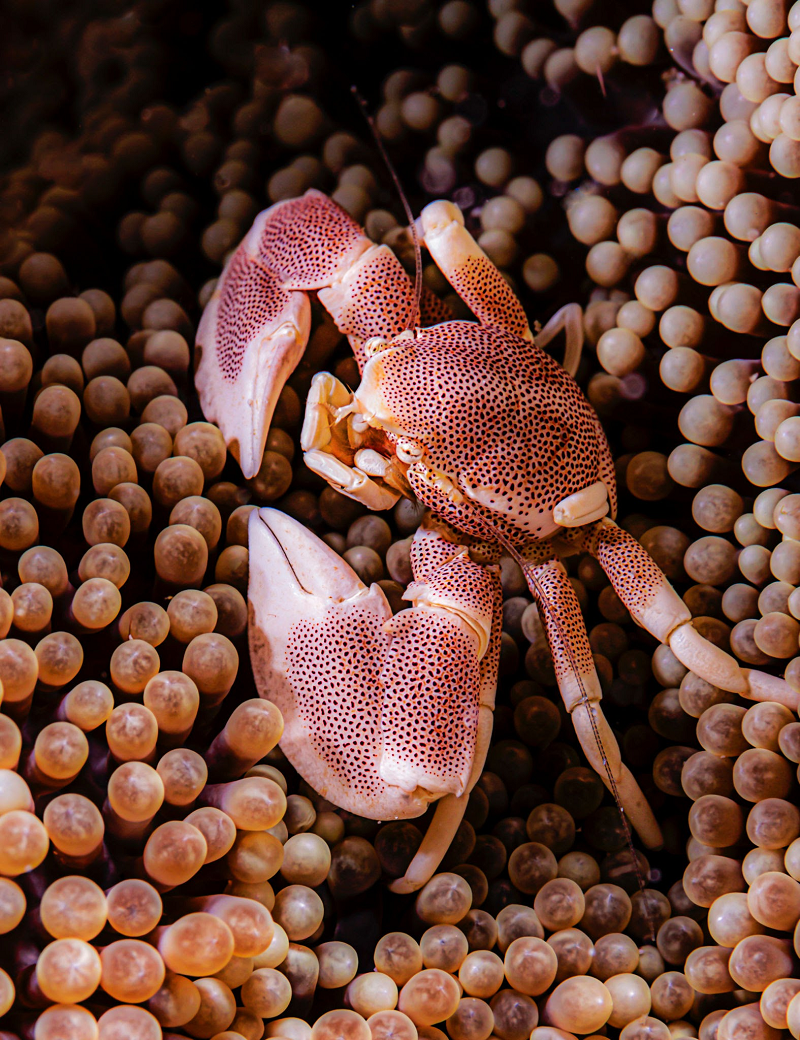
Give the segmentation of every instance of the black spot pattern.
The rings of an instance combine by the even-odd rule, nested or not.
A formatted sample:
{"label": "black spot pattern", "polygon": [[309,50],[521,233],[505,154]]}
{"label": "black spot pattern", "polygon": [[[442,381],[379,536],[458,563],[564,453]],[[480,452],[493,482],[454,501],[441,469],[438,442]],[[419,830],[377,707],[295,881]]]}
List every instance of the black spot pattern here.
{"label": "black spot pattern", "polygon": [[468,556],[461,555],[444,563],[424,581],[437,601],[456,604],[483,615],[491,617],[493,608],[494,591],[492,583],[488,580],[484,568],[471,560]]}
{"label": "black spot pattern", "polygon": [[594,661],[581,610],[574,589],[560,561],[551,560],[535,568],[534,572],[546,602],[534,591],[553,657],[555,673],[560,684],[564,677],[572,677],[577,673],[581,675],[592,675],[595,671]]}
{"label": "black spot pattern", "polygon": [[[308,290],[327,285],[339,270],[347,253],[362,246],[365,250],[370,244],[360,228],[343,209],[322,193],[312,190],[302,197],[277,204],[264,223],[256,256],[246,250],[247,239],[241,243],[221,279],[219,301],[214,331],[214,338],[220,370],[227,381],[235,381],[241,371],[245,352],[262,330],[277,319],[290,301],[290,289]],[[376,317],[380,308],[377,303],[372,310]],[[388,335],[401,331],[402,324]]]}
{"label": "black spot pattern", "polygon": [[460,549],[458,545],[444,537],[436,531],[428,529],[423,526],[418,529],[412,541],[410,556],[413,574],[416,581],[426,581],[435,573],[436,569],[451,559]]}
{"label": "black spot pattern", "polygon": [[470,257],[461,265],[448,270],[447,277],[454,289],[470,308],[482,324],[506,330],[522,336],[528,327],[527,318],[520,302],[495,265],[485,256]]}
{"label": "black spot pattern", "polygon": [[332,277],[341,268],[343,257],[362,242],[365,249],[371,244],[355,221],[339,206],[323,193],[312,189],[300,198],[289,200],[277,206],[264,226],[259,245],[261,253],[271,270],[275,271],[287,288],[304,289],[316,289],[329,284]]}
{"label": "black spot pattern", "polygon": [[453,315],[448,305],[446,304],[427,287],[423,286],[420,304],[421,308],[421,315],[420,326],[428,327],[453,320]]}
{"label": "black spot pattern", "polygon": [[226,381],[235,381],[241,370],[246,350],[264,328],[277,319],[290,300],[290,294],[283,288],[275,275],[262,263],[247,253],[243,243],[236,251],[224,275],[220,293],[215,332],[215,342],[219,367]]}
{"label": "black spot pattern", "polygon": [[466,322],[452,322],[422,331],[416,340],[385,356],[381,388],[388,405],[406,435],[427,447],[429,462],[460,487],[482,488],[491,501],[491,509],[468,502],[457,506],[409,470],[409,481],[420,499],[459,531],[485,538],[487,527],[474,516],[476,510],[513,541],[525,537],[544,538],[553,534],[552,508],[565,497],[597,481],[604,439],[595,414],[572,378],[548,354],[516,335]]}
{"label": "black spot pattern", "polygon": [[381,675],[385,690],[381,726],[384,748],[394,758],[440,779],[442,783],[456,789],[469,772],[475,747],[480,683],[480,670],[472,643],[454,620],[425,610],[411,610],[395,615],[393,638]]}
{"label": "black spot pattern", "polygon": [[[388,340],[410,327],[409,320],[413,318],[414,298],[413,287],[400,262],[388,247],[383,247],[360,266],[355,278],[348,284],[348,296],[337,319],[337,327],[347,335],[363,341],[378,335]],[[360,364],[364,361],[356,350],[356,357]]]}
{"label": "black spot pattern", "polygon": [[292,627],[287,645],[286,668],[303,731],[330,774],[366,803],[385,796],[385,785],[377,772],[382,753],[438,780],[438,786],[457,791],[468,777],[475,746],[479,703],[483,685],[495,683],[501,622],[501,594],[497,568],[483,568],[437,532],[420,529],[413,542],[415,582],[426,583],[433,594],[466,609],[484,613],[493,620],[489,648],[479,663],[473,641],[456,618],[424,608],[409,608],[394,616],[391,635],[383,632],[373,613],[358,609],[332,609],[321,622],[301,621]]}
{"label": "black spot pattern", "polygon": [[377,774],[377,757],[382,701],[380,665],[388,647],[389,637],[376,628],[375,615],[367,611],[353,610],[343,614],[332,609],[322,623],[301,621],[291,629],[286,653],[287,673],[296,698],[298,714],[315,750],[339,780],[370,799],[381,793],[383,786]]}
{"label": "black spot pattern", "polygon": [[613,519],[617,513],[617,502],[616,471],[613,458],[599,418],[594,415],[599,447],[599,460],[598,477],[605,485],[609,494],[609,517]]}
{"label": "black spot pattern", "polygon": [[626,531],[612,523],[601,521],[586,530],[586,547],[595,556],[608,576],[621,600],[630,611],[641,616],[653,597],[668,584],[661,570],[639,542]]}

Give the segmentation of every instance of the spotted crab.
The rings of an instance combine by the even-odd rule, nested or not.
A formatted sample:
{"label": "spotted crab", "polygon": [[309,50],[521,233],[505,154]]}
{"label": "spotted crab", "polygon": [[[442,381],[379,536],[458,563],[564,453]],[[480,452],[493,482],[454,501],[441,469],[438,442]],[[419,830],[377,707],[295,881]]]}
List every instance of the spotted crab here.
{"label": "spotted crab", "polygon": [[[354,392],[326,371],[312,380],[301,437],[305,463],[337,490],[375,510],[392,507],[402,495],[417,498],[428,510],[410,548],[413,579],[403,597],[411,606],[394,615],[380,586],[365,587],[342,557],[298,522],[272,508],[254,509],[249,522],[251,660],[259,693],[279,706],[286,722],[281,748],[298,771],[319,793],[341,808],[378,821],[416,817],[438,798],[436,814],[406,874],[391,887],[412,892],[433,874],[459,825],[471,790],[481,773],[491,736],[502,618],[498,559],[509,554],[521,564],[550,642],[558,685],[586,758],[612,792],[646,847],[662,843],[658,821],[621,755],[601,707],[601,690],[580,607],[560,557],[581,551],[596,558],[635,621],[671,648],[678,660],[714,685],[752,699],[776,700],[797,708],[797,693],[779,677],[744,668],[692,627],[690,611],[637,540],[614,523],[616,493],[613,460],[599,419],[566,368],[574,368],[582,341],[582,316],[577,304],[565,307],[534,337],[519,299],[467,230],[460,209],[446,200],[428,204],[412,229],[478,321],[453,321],[436,296],[416,289],[390,248],[372,243],[348,214],[325,195],[315,190],[264,210],[228,261],[198,327],[196,385],[206,418],[217,423],[248,479],[259,469],[277,396],[307,347],[311,323],[308,293],[314,291],[352,347],[362,378]],[[543,348],[563,328],[568,344],[563,368]]]}

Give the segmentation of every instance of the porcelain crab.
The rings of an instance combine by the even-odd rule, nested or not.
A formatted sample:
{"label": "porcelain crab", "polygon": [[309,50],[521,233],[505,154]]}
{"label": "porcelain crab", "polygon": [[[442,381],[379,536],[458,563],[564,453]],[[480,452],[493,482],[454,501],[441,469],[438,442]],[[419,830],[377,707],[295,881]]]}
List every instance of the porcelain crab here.
{"label": "porcelain crab", "polygon": [[583,338],[580,309],[567,306],[534,338],[520,301],[466,229],[460,209],[445,200],[427,205],[415,225],[418,237],[478,322],[453,321],[433,294],[416,295],[411,281],[388,246],[373,244],[349,215],[325,195],[314,190],[265,210],[227,263],[198,329],[196,383],[205,416],[218,424],[247,478],[257,473],[277,396],[305,350],[310,330],[309,292],[314,291],[352,347],[362,376],[354,392],[327,372],[312,381],[301,438],[306,463],[338,490],[374,509],[390,508],[401,495],[415,496],[429,509],[412,545],[413,580],[404,594],[410,608],[393,615],[380,586],[365,587],[342,558],[301,524],[271,508],[252,512],[249,531],[251,660],[260,694],[278,704],[286,723],[281,747],[302,776],[328,800],[354,813],[381,820],[415,817],[441,799],[421,847],[395,891],[412,891],[430,878],[450,842],[484,763],[491,735],[502,614],[497,560],[508,553],[521,562],[551,645],[559,689],[587,759],[608,786],[646,847],[659,846],[662,833],[647,800],[625,764],[601,708],[601,691],[580,607],[560,557],[585,551],[597,558],[634,620],[668,645],[683,664],[720,688],[797,707],[797,695],[782,679],[744,668],[692,628],[690,611],[638,541],[614,523],[616,496],[613,461],[599,420],[568,371],[542,349],[561,327],[567,332],[566,366],[573,367]]}

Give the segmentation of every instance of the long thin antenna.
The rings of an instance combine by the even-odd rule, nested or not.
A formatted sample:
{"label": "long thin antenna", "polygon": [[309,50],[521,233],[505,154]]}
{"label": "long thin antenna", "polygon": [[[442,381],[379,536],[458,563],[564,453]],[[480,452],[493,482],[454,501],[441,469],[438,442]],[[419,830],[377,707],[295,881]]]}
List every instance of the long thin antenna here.
{"label": "long thin antenna", "polygon": [[639,889],[644,897],[644,910],[655,942],[655,926],[646,892],[646,886],[634,845],[630,827],[602,740],[593,709],[581,677],[571,644],[558,616],[531,565],[500,530],[475,509],[473,515],[493,539],[497,540],[522,569],[535,594],[557,631],[573,672],[581,691],[581,700],[587,711],[594,737],[608,780],[610,789],[620,814],[627,847],[630,853]]}
{"label": "long thin antenna", "polygon": [[414,330],[421,322],[422,269],[421,250],[414,217],[409,203],[395,168],[391,161],[374,121],[369,111],[365,100],[354,84],[350,89],[356,99],[373,137],[380,154],[389,172],[402,203],[409,225],[414,247],[415,259],[414,305],[406,325],[406,330]]}

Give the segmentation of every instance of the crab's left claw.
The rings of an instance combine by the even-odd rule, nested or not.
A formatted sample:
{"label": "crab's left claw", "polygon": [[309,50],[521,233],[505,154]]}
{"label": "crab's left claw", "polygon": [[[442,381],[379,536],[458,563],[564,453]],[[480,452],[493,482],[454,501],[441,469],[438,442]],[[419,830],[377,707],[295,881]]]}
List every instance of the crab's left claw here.
{"label": "crab's left claw", "polygon": [[270,422],[282,388],[302,356],[310,333],[310,304],[306,293],[285,289],[277,276],[266,267],[259,252],[260,225],[259,220],[227,263],[214,294],[205,309],[197,331],[195,383],[205,417],[217,424],[238,460],[246,479],[256,475],[260,467]]}
{"label": "crab's left claw", "polygon": [[416,577],[406,596],[415,605],[393,616],[380,586],[366,587],[339,555],[295,520],[271,508],[250,514],[250,650],[258,692],[281,709],[285,725],[281,746],[291,763],[320,794],[349,812],[379,820],[417,817],[436,799],[442,799],[419,853],[402,882],[408,891],[425,882],[441,860],[463,815],[468,793],[480,773],[488,746],[499,650],[499,586],[497,575],[471,560],[466,552],[432,532],[419,533],[412,559]]}

